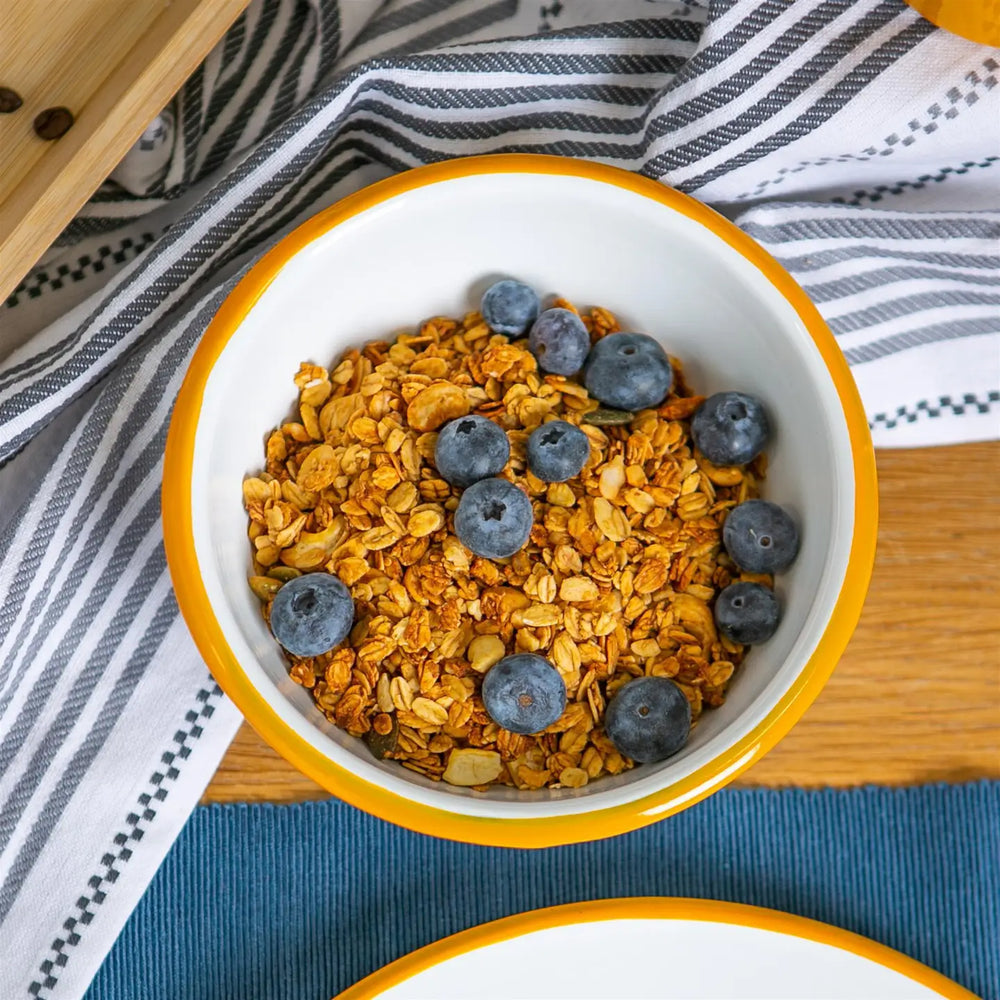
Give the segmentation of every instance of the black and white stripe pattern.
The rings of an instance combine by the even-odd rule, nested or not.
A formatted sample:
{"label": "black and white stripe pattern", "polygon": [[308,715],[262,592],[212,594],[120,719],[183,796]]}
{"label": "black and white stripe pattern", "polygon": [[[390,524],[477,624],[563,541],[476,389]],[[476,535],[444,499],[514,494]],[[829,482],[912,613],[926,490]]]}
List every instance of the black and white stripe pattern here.
{"label": "black and white stripe pattern", "polygon": [[[0,313],[0,544],[0,937],[15,960],[0,962],[0,996],[78,997],[225,746],[238,720],[225,700],[205,722],[192,759],[158,807],[148,835],[120,859],[113,841],[206,681],[171,598],[158,522],[161,456],[170,407],[196,340],[234,278],[273,242],[315,211],[383,176],[418,164],[482,152],[541,151],[616,163],[691,192],[732,218],[782,262],[814,298],[854,367],[878,444],[905,444],[993,436],[997,430],[1000,339],[1000,217],[996,54],[934,30],[898,0],[713,0],[712,5],[588,0],[536,3],[501,0],[256,0]],[[72,948],[51,949],[105,856],[114,857],[115,879],[101,881],[102,904]]]}

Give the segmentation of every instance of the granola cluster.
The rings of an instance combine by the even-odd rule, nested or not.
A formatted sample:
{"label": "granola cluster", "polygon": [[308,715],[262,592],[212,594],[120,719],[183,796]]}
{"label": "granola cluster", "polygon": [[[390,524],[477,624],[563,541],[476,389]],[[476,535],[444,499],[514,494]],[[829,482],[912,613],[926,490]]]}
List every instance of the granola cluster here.
{"label": "granola cluster", "polygon": [[[695,722],[705,706],[719,706],[745,650],[717,633],[711,608],[713,597],[733,580],[771,580],[739,571],[721,549],[721,525],[730,507],[757,495],[764,455],[745,468],[714,466],[692,449],[688,419],[703,399],[690,393],[676,358],[674,388],[662,407],[628,416],[606,412],[576,380],[541,373],[525,344],[492,334],[475,311],[459,320],[436,318],[391,343],[380,340],[346,353],[332,370],[304,363],[295,379],[299,392],[298,418],[273,431],[266,442],[266,469],[242,484],[253,554],[251,586],[268,618],[272,598],[283,582],[306,571],[333,572],[350,588],[357,617],[348,641],[325,655],[290,659],[290,677],[311,691],[317,706],[334,724],[367,741],[372,752],[430,778],[481,789],[497,783],[524,789],[575,787],[634,766],[611,743],[601,727],[607,701],[622,684],[643,674],[673,678],[689,698]],[[436,431],[447,421],[473,413],[489,418],[508,431],[512,456],[503,474],[533,500],[534,524],[527,546],[507,561],[475,557],[455,536],[451,520],[461,492],[440,478],[433,464]],[[560,672],[569,695],[565,714],[540,735],[517,735],[490,721],[479,694],[484,673],[504,655],[531,651],[546,656]],[[591,456],[580,475],[566,483],[543,483],[526,470],[525,443],[532,429],[554,417],[579,425],[590,439]],[[596,307],[583,317],[593,341],[619,328],[611,313]]]}

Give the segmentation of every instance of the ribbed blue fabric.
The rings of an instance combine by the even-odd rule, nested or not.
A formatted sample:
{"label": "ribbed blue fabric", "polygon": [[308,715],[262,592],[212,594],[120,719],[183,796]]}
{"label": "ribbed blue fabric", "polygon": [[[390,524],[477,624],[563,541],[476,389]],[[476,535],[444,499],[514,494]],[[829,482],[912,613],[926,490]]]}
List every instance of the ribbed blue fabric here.
{"label": "ribbed blue fabric", "polygon": [[384,964],[420,946],[474,925],[524,910],[581,900],[634,895],[668,895],[723,899],[771,907],[839,925],[898,949],[947,975],[988,1000],[1000,999],[1000,781],[962,785],[842,790],[725,790],[679,815],[626,836],[564,848],[530,851],[484,848],[433,839],[389,825],[335,800],[294,806],[211,806],[197,809],[87,992],[86,1000],[326,1000]]}

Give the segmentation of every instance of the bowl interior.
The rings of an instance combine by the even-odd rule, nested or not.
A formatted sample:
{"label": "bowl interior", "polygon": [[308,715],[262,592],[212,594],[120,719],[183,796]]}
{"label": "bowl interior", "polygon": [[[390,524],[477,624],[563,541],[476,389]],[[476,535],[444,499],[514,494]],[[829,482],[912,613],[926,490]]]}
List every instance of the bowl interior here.
{"label": "bowl interior", "polygon": [[[193,455],[192,508],[196,554],[212,609],[240,666],[283,723],[341,767],[412,800],[471,815],[518,817],[576,813],[640,798],[694,772],[753,729],[781,699],[813,653],[834,607],[847,566],[854,521],[854,474],[846,420],[826,366],[798,314],[754,265],[710,230],[675,209],[613,184],[581,177],[528,172],[471,176],[425,185],[384,201],[340,223],[297,253],[260,296],[217,360],[206,385]],[[602,305],[618,315],[625,328],[650,333],[683,362],[692,388],[705,394],[724,389],[748,390],[765,400],[775,428],[764,495],[786,506],[800,522],[803,546],[795,566],[776,581],[785,609],[783,623],[771,641],[753,649],[732,683],[725,706],[705,712],[687,747],[674,758],[575,790],[473,793],[421,778],[396,765],[375,762],[362,743],[336,729],[315,709],[309,693],[293,683],[246,584],[249,560],[240,482],[262,466],[263,437],[288,416],[296,398],[292,378],[302,360],[328,365],[346,348],[408,328],[431,315],[459,315],[473,307],[491,279],[514,275],[547,295],[559,293],[581,306]]]}

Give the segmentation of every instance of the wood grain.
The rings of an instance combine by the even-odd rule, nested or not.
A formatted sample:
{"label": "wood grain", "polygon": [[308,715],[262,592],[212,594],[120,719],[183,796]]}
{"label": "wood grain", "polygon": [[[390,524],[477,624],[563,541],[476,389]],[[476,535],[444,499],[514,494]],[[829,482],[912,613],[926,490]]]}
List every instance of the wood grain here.
{"label": "wood grain", "polygon": [[[0,16],[0,84],[18,91],[25,103],[16,113],[0,115],[0,302],[12,290],[186,80],[249,0],[34,0],[2,0]],[[68,133],[56,141],[44,141],[34,134],[32,121],[41,110],[54,106],[67,106],[77,119]]]}
{"label": "wood grain", "polygon": [[[880,506],[879,554],[862,620],[842,660],[819,698],[785,740],[740,778],[744,784],[816,786],[965,780],[1000,776],[1000,474],[1000,443],[983,443],[942,448],[879,452]],[[204,795],[204,801],[259,801],[286,802],[325,797],[326,793],[283,761],[244,724]]]}

